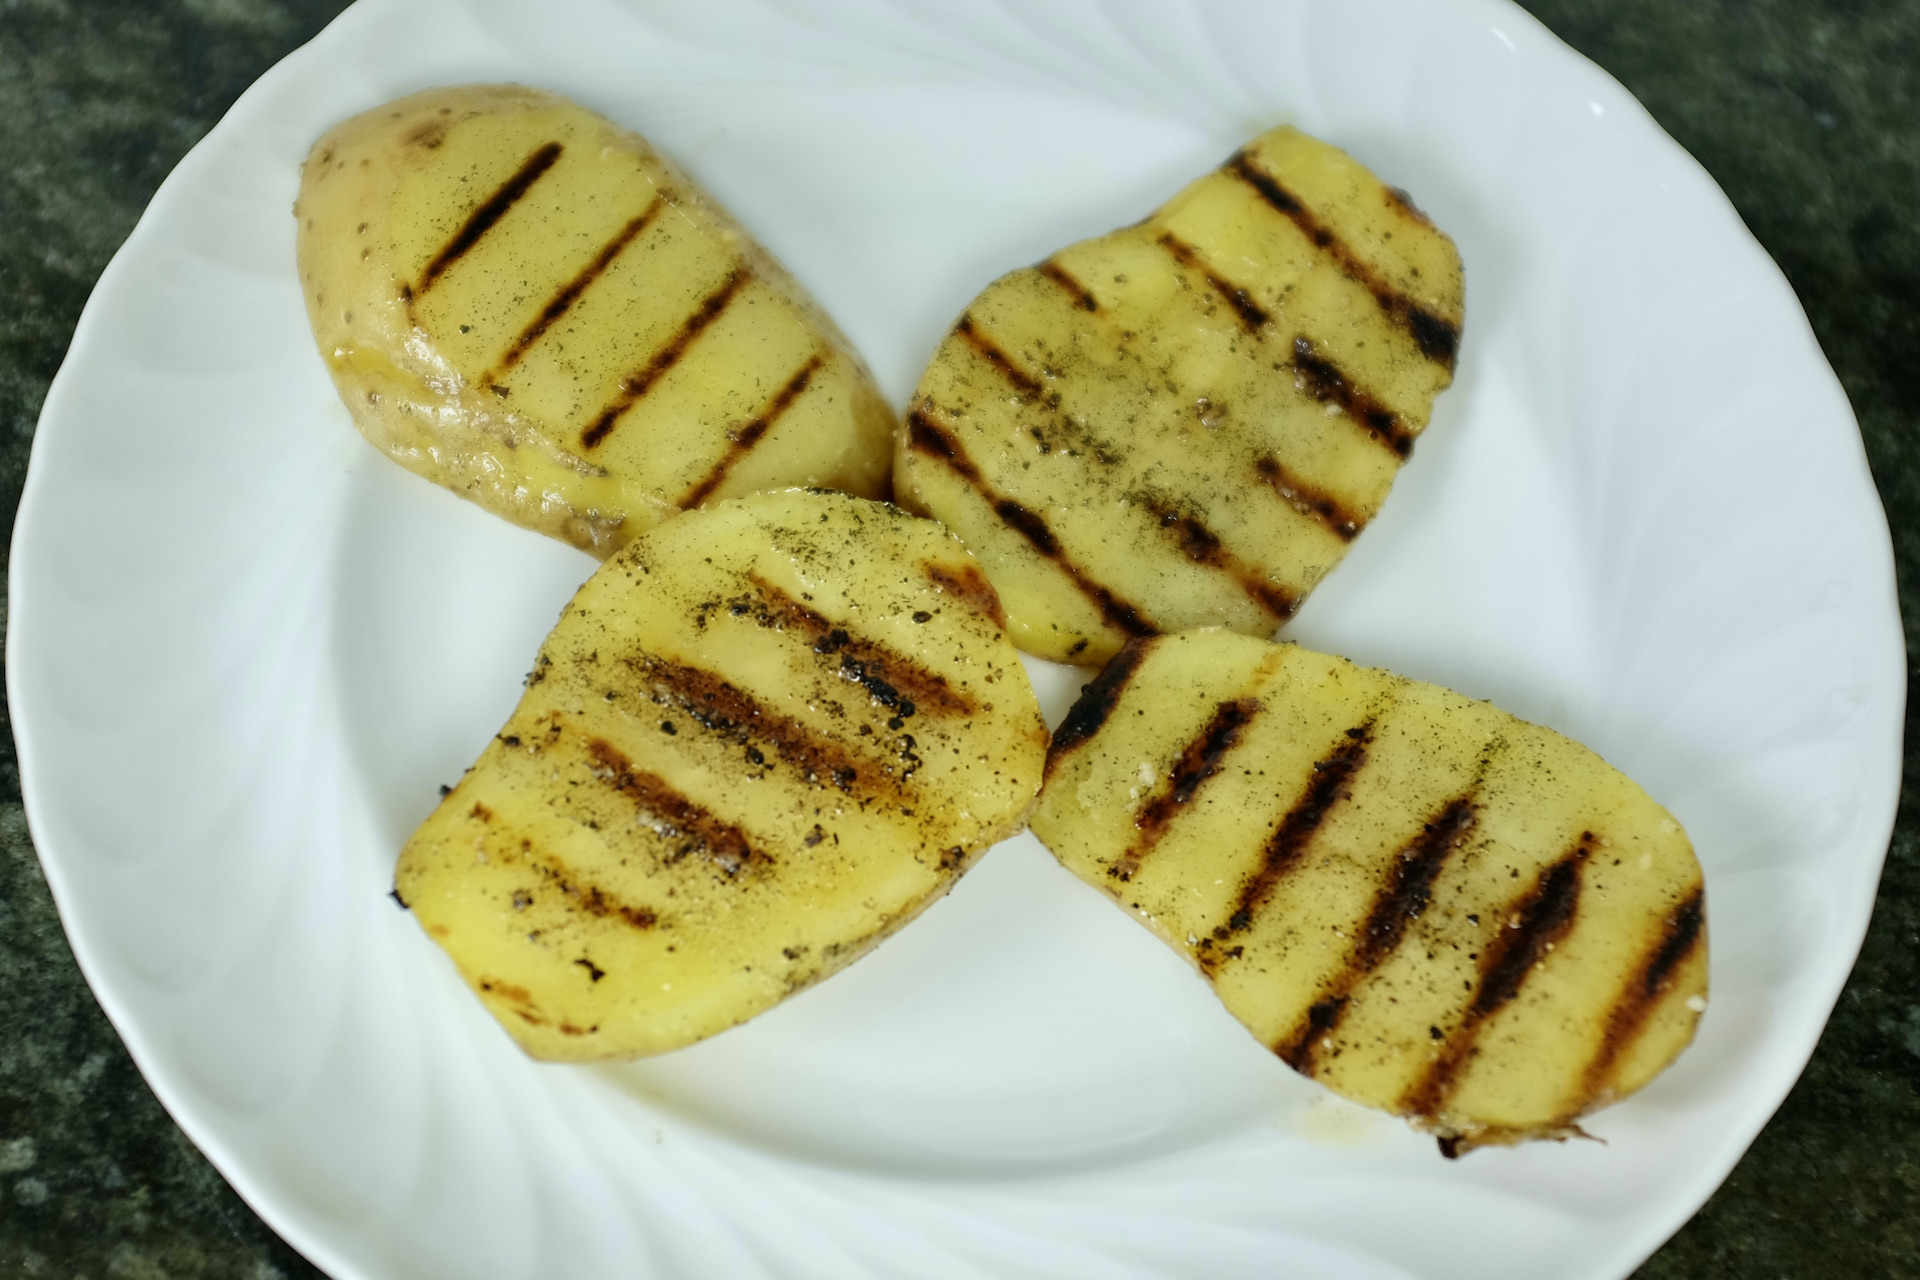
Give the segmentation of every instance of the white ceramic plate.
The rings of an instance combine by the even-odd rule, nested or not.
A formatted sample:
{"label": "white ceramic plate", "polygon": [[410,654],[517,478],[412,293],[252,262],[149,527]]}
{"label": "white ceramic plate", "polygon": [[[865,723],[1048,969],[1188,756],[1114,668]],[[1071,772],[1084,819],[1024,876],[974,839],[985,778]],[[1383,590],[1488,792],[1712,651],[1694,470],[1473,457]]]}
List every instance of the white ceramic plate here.
{"label": "white ceramic plate", "polygon": [[[1848,407],[1785,284],[1710,182],[1617,85],[1499,0],[1242,0],[1008,4],[366,0],[255,86],[174,173],[100,283],[45,407],[14,543],[8,673],[31,826],[82,968],[165,1105],[271,1225],[336,1278],[655,1277],[1621,1277],[1685,1219],[1723,1177],[1801,1070],[1860,944],[1899,781],[1903,668],[1887,534]],[[326,125],[426,85],[509,78],[561,90],[652,136],[753,227],[841,321],[898,403],[966,298],[998,272],[1137,217],[1260,128],[1289,120],[1348,149],[1415,196],[1460,242],[1470,314],[1460,375],[1383,514],[1290,629],[1298,640],[1484,697],[1590,743],[1682,816],[1709,879],[1714,999],[1697,1044],[1653,1087],[1590,1123],[1601,1142],[1485,1151],[1448,1164],[1429,1142],[1296,1079],[1241,1032],[1179,960],[1022,837],[993,852],[947,901],[855,968],[745,1027],[659,1061],[589,1069],[534,1065],[509,1044],[387,892],[394,851],[512,707],[528,658],[590,562],[401,473],[356,437],[311,345],[291,260],[297,163]],[[1036,673],[1055,715],[1076,682],[1059,670]]]}

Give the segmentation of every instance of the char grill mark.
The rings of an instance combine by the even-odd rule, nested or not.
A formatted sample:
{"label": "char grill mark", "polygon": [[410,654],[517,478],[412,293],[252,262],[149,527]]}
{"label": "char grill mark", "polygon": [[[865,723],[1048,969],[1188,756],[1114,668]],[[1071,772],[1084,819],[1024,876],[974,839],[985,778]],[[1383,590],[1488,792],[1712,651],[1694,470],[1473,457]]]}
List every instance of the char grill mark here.
{"label": "char grill mark", "polygon": [[994,496],[991,490],[986,488],[983,477],[954,436],[934,423],[918,408],[908,414],[909,445],[912,450],[940,461],[975,488],[980,489],[991,503]]}
{"label": "char grill mark", "polygon": [[1091,292],[1053,259],[1047,259],[1038,265],[1037,269],[1040,274],[1060,287],[1072,298],[1075,305],[1089,312],[1099,311],[1098,301]]}
{"label": "char grill mark", "polygon": [[1388,207],[1424,227],[1432,227],[1431,220],[1414,202],[1410,194],[1402,188],[1387,186],[1385,190],[1385,196]]}
{"label": "char grill mark", "polygon": [[971,347],[1023,395],[1036,400],[1042,397],[1044,389],[1040,381],[1019,368],[1001,348],[975,325],[970,315],[963,315],[953,332]]}
{"label": "char grill mark", "polygon": [[778,419],[806,390],[813,376],[824,365],[824,356],[817,352],[781,389],[759,415],[743,426],[728,431],[729,449],[702,480],[693,486],[676,504],[686,509],[698,506],[725,480],[732,469],[766,434]]}
{"label": "char grill mark", "polygon": [[1457,325],[1429,311],[1390,286],[1308,208],[1273,177],[1258,167],[1246,152],[1238,152],[1226,164],[1225,170],[1250,185],[1274,210],[1290,219],[1315,246],[1327,254],[1345,275],[1371,292],[1384,312],[1405,329],[1425,357],[1452,372],[1457,358],[1460,333]]}
{"label": "char grill mark", "polygon": [[1157,641],[1157,637],[1131,639],[1084,688],[1051,739],[1043,777],[1050,779],[1057,764],[1095,735],[1105,723],[1137,669],[1146,658]]}
{"label": "char grill mark", "polygon": [[1318,401],[1337,404],[1346,416],[1403,459],[1410,456],[1415,437],[1397,415],[1363,389],[1354,384],[1339,367],[1319,353],[1313,342],[1304,336],[1295,336],[1291,366],[1302,381],[1306,391]]}
{"label": "char grill mark", "polygon": [[1252,299],[1248,291],[1227,280],[1206,266],[1195,249],[1171,233],[1163,233],[1158,241],[1183,267],[1201,273],[1215,290],[1234,310],[1249,333],[1257,334],[1270,321],[1270,315]]}
{"label": "char grill mark", "polygon": [[1071,456],[1080,456],[1104,467],[1117,466],[1125,452],[1100,440],[1082,424],[1060,408],[1062,397],[1058,391],[1047,392],[1040,380],[1019,367],[992,339],[973,324],[970,317],[963,317],[955,332],[1015,388],[1025,401],[1038,403],[1050,411],[1059,430],[1049,436],[1036,427],[1030,429],[1043,455],[1062,447]]}
{"label": "char grill mark", "polygon": [[629,798],[655,825],[656,832],[674,848],[667,861],[676,862],[691,854],[700,854],[730,878],[736,876],[750,864],[771,862],[770,856],[754,848],[744,832],[681,795],[665,780],[645,770],[638,770],[622,752],[601,738],[587,741],[587,751],[595,766],[595,775]]}
{"label": "char grill mark", "polygon": [[1175,540],[1184,555],[1193,563],[1216,569],[1233,578],[1243,591],[1279,622],[1290,618],[1298,607],[1298,600],[1292,593],[1273,583],[1255,567],[1248,564],[1226,546],[1222,540],[1199,520],[1162,501],[1150,498],[1141,500],[1141,507],[1154,517],[1157,527]]}
{"label": "char grill mark", "polygon": [[1619,1056],[1627,1050],[1641,1034],[1649,1017],[1671,988],[1674,973],[1699,945],[1704,927],[1704,892],[1697,887],[1668,917],[1656,943],[1614,1003],[1600,1047],[1583,1076],[1582,1100],[1590,1100],[1600,1095]]}
{"label": "char grill mark", "polygon": [[470,250],[553,165],[564,150],[559,142],[549,142],[532,152],[513,175],[471,214],[458,232],[427,264],[416,287],[405,293],[409,299],[425,293],[449,267]]}
{"label": "char grill mark", "polygon": [[778,585],[753,574],[749,579],[758,598],[748,597],[728,602],[729,611],[742,615],[751,613],[759,625],[794,632],[804,638],[815,655],[834,660],[836,675],[862,686],[874,700],[903,719],[924,710],[956,718],[975,713],[976,701],[953,688],[944,676],[873,640],[858,636],[791,596]]}
{"label": "char grill mark", "polygon": [[[651,929],[658,921],[658,915],[651,909],[624,903],[615,895],[589,882],[556,855],[544,849],[535,849],[530,839],[521,838],[516,853],[509,844],[498,851],[505,861],[527,860],[535,871],[583,910],[597,917],[615,917],[638,929]],[[475,803],[467,816],[489,824],[495,822],[495,812],[482,803]]]}
{"label": "char grill mark", "polygon": [[970,485],[1004,523],[1022,536],[1038,553],[1052,561],[1095,606],[1109,627],[1134,637],[1152,635],[1159,630],[1140,610],[1088,575],[1064,551],[1053,532],[1040,515],[996,492],[985,480],[956,437],[933,422],[919,408],[908,413],[909,449],[941,462]]}
{"label": "char grill mark", "polygon": [[1207,782],[1221,771],[1223,761],[1240,739],[1243,731],[1263,707],[1259,699],[1251,697],[1220,703],[1202,732],[1187,744],[1171,768],[1164,787],[1150,797],[1133,819],[1139,836],[1107,872],[1122,882],[1129,881],[1147,855],[1159,844],[1176,815],[1184,810]]}
{"label": "char grill mark", "polygon": [[985,574],[973,563],[949,566],[927,563],[922,566],[928,578],[936,587],[971,611],[992,619],[996,626],[1004,629],[1008,622],[998,594]]}
{"label": "char grill mark", "polygon": [[1308,1007],[1300,1029],[1292,1037],[1275,1047],[1276,1054],[1296,1071],[1311,1078],[1314,1074],[1312,1056],[1317,1046],[1335,1030],[1350,1001],[1351,984],[1335,987],[1336,993],[1323,996]]}
{"label": "char grill mark", "polygon": [[1421,916],[1431,901],[1433,886],[1449,855],[1456,850],[1477,824],[1477,805],[1472,795],[1455,798],[1436,815],[1395,862],[1388,883],[1384,885],[1361,932],[1352,963],[1361,972],[1370,972],[1399,946],[1410,923]]}
{"label": "char grill mark", "polygon": [[[1334,807],[1350,794],[1351,781],[1366,761],[1375,723],[1371,717],[1348,731],[1329,754],[1315,763],[1305,792],[1280,822],[1263,848],[1261,864],[1248,878],[1227,921],[1212,929],[1211,940],[1222,942],[1251,927],[1255,913],[1262,907],[1279,881],[1298,865],[1314,836]],[[1202,965],[1209,973],[1216,964],[1218,952],[1209,946],[1201,950]]]}
{"label": "char grill mark", "polygon": [[542,852],[534,865],[536,870],[582,910],[594,917],[619,919],[639,930],[651,929],[659,920],[654,910],[628,905],[598,886],[584,881],[554,855]]}
{"label": "char grill mark", "polygon": [[1478,1033],[1487,1018],[1508,1004],[1518,993],[1532,970],[1573,927],[1579,906],[1584,866],[1596,842],[1592,832],[1584,832],[1569,853],[1542,871],[1527,896],[1503,913],[1497,937],[1482,949],[1480,961],[1480,979],[1472,999],[1458,1024],[1445,1036],[1439,1055],[1403,1097],[1401,1108],[1407,1114],[1432,1115],[1438,1112],[1456,1085],[1460,1069],[1475,1052]]}
{"label": "char grill mark", "polygon": [[494,996],[509,1004],[511,1011],[523,1021],[535,1027],[549,1025],[549,1020],[540,1011],[529,992],[523,987],[495,978],[481,977],[474,983],[481,993]]}
{"label": "char grill mark", "polygon": [[1276,1047],[1275,1053],[1301,1074],[1313,1076],[1316,1051],[1337,1026],[1354,990],[1398,949],[1410,923],[1419,918],[1431,901],[1432,888],[1449,855],[1460,846],[1477,823],[1477,808],[1472,791],[1449,802],[1424,825],[1421,833],[1395,858],[1386,883],[1381,888],[1347,958],[1344,968],[1325,983],[1320,997],[1308,1011],[1303,1026]]}
{"label": "char grill mark", "polygon": [[[520,839],[516,854],[508,844],[498,851],[505,860],[525,859],[536,873],[582,910],[596,917],[618,919],[639,930],[652,929],[660,918],[653,909],[624,902],[616,895],[590,882],[556,855],[547,850],[534,848],[530,840]],[[510,988],[501,994],[512,995]]]}
{"label": "char grill mark", "polygon": [[736,267],[721,285],[706,297],[669,341],[658,351],[640,371],[622,378],[619,393],[582,434],[582,445],[589,449],[599,445],[614,428],[619,418],[650,390],[657,381],[676,364],[700,333],[718,318],[737,294],[753,277],[745,267]]}
{"label": "char grill mark", "polygon": [[1322,490],[1308,483],[1289,470],[1275,456],[1268,454],[1255,459],[1254,469],[1261,480],[1298,512],[1315,520],[1344,542],[1351,542],[1365,525],[1365,518]]}
{"label": "char grill mark", "polygon": [[538,317],[517,336],[496,363],[495,368],[481,380],[481,385],[490,385],[514,367],[551,326],[569,311],[630,243],[650,225],[667,202],[663,195],[657,194],[645,210],[626,224],[573,279],[566,284],[545,306]]}
{"label": "char grill mark", "polygon": [[753,696],[708,671],[649,654],[641,654],[627,660],[647,680],[656,703],[676,707],[703,728],[734,745],[756,752],[764,745],[796,769],[807,783],[852,793],[859,783],[870,791],[872,784],[893,780],[893,775],[866,767],[838,741],[822,735],[801,721],[766,708]]}

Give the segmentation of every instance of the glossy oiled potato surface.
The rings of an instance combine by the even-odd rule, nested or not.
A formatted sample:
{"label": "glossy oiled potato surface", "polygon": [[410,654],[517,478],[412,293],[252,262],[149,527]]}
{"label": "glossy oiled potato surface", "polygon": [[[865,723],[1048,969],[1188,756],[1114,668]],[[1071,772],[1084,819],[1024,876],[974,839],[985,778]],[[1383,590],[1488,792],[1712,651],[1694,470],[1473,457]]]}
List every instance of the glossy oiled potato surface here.
{"label": "glossy oiled potato surface", "polygon": [[1075,245],[994,282],[970,304],[925,371],[898,439],[895,484],[900,500],[949,524],[979,556],[1006,603],[1017,644],[1040,657],[1099,666],[1130,637],[1214,625],[1265,636],[1289,618],[1379,509],[1454,368],[1464,307],[1461,263],[1453,244],[1407,199],[1339,150],[1285,127],[1263,135],[1139,224]]}
{"label": "glossy oiled potato surface", "polygon": [[783,269],[639,135],[553,95],[516,86],[467,86],[418,93],[345,122],[321,138],[305,163],[297,205],[299,267],[314,334],[341,395],[362,433],[400,463],[505,517],[603,556],[664,518],[711,500],[795,484],[885,497],[893,417],[847,342]]}
{"label": "glossy oiled potato surface", "polygon": [[736,1024],[852,961],[943,893],[982,850],[1020,828],[1038,790],[1048,737],[1030,684],[1006,635],[996,596],[964,546],[937,525],[883,504],[827,493],[789,491],[724,502],[672,521],[630,543],[583,586],[540,651],[519,708],[401,853],[396,891],[510,1033],[538,1058],[580,1060],[648,1054],[678,1047]]}
{"label": "glossy oiled potato surface", "polygon": [[1055,736],[1032,829],[1068,868],[1112,896],[1200,969],[1230,1011],[1287,1064],[1353,1100],[1410,1118],[1454,1154],[1477,1145],[1574,1134],[1579,1116],[1642,1087],[1689,1043],[1706,1000],[1707,954],[1702,872],[1682,827],[1638,786],[1577,742],[1450,691],[1299,648],[1212,630],[1132,642],[1092,683]]}

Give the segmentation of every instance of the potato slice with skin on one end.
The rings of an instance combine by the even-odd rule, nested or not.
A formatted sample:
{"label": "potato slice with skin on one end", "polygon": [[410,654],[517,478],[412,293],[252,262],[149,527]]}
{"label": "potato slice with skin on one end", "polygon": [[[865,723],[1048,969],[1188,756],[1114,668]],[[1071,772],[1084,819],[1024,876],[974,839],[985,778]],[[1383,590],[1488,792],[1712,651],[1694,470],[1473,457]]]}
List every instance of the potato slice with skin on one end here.
{"label": "potato slice with skin on one end", "polygon": [[1068,869],[1114,897],[1199,969],[1234,1016],[1292,1067],[1354,1101],[1400,1115],[1435,1135],[1449,1157],[1482,1145],[1579,1135],[1578,1118],[1642,1087],[1689,1043],[1706,999],[1707,949],[1702,872],[1681,826],[1641,789],[1586,748],[1480,701],[1328,655],[1215,630],[1132,641],[1087,688],[1055,736],[1031,829]]}
{"label": "potato slice with skin on one end", "polygon": [[978,296],[937,351],[916,392],[894,448],[897,500],[944,521],[976,551],[1006,603],[1016,643],[1036,656],[1096,666],[1132,636],[1214,625],[1265,637],[1287,620],[1378,510],[1454,368],[1463,313],[1462,265],[1452,242],[1409,202],[1339,150],[1285,127],[1263,135],[1138,225],[1068,247],[1037,266],[1009,273]]}
{"label": "potato slice with skin on one end", "polygon": [[852,961],[944,893],[985,848],[1020,829],[1038,791],[1047,742],[1045,724],[991,588],[962,544],[937,525],[884,504],[815,491],[788,491],[720,503],[638,537],[582,586],[541,650],[519,708],[400,854],[395,891],[515,1039],[539,1059],[586,1060],[645,1055],[682,1046],[741,1022]]}
{"label": "potato slice with skin on one end", "polygon": [[845,338],[780,265],[641,137],[557,96],[513,85],[480,85],[424,91],[343,122],[320,139],[304,164],[297,205],[299,267],[314,335],[357,428],[394,460],[503,517],[605,557],[631,537],[688,507],[764,489],[814,485],[885,498],[894,416]]}

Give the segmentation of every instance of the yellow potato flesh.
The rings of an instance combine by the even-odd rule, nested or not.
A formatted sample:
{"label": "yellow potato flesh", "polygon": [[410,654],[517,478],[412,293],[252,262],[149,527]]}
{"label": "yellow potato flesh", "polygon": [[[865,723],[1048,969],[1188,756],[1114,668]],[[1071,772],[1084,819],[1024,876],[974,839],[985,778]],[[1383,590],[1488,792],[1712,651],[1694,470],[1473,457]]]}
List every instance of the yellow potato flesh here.
{"label": "yellow potato flesh", "polygon": [[1353,1100],[1404,1116],[1440,1137],[1449,1155],[1481,1144],[1570,1135],[1583,1113],[1639,1089],[1688,1044],[1705,1001],[1707,954],[1701,870],[1681,826],[1635,784],[1581,745],[1456,693],[1305,650],[1213,630],[1134,642],[1099,676],[1056,736],[1032,829],[1068,868],[1114,897],[1200,969],[1232,1014],[1293,1067]]}
{"label": "yellow potato flesh", "polygon": [[474,86],[418,93],[341,124],[320,140],[305,164],[297,207],[299,264],[315,337],[358,428],[401,464],[516,522],[603,555],[683,508],[768,488],[818,484],[865,496],[885,496],[893,418],[856,355],[800,287],[722,211],[638,137],[554,95],[511,86]]}
{"label": "yellow potato flesh", "polygon": [[884,505],[839,495],[792,491],[720,503],[637,538],[582,587],[542,649],[521,703],[494,741],[402,851],[396,891],[514,1038],[537,1058],[583,1060],[651,1054],[685,1045],[742,1021],[853,960],[944,892],[983,849],[1018,829],[1037,792],[1047,737],[1032,690],[1005,634],[996,598],[967,551],[939,526]]}
{"label": "yellow potato flesh", "polygon": [[1287,619],[1377,511],[1454,366],[1463,306],[1461,264],[1450,239],[1348,156],[1289,128],[1266,134],[1141,223],[1074,246],[992,283],[970,306],[926,370],[896,444],[895,485],[901,500],[946,522],[977,552],[1006,603],[1017,644],[1041,657],[1098,665],[1132,636],[1215,624],[1265,636]]}

